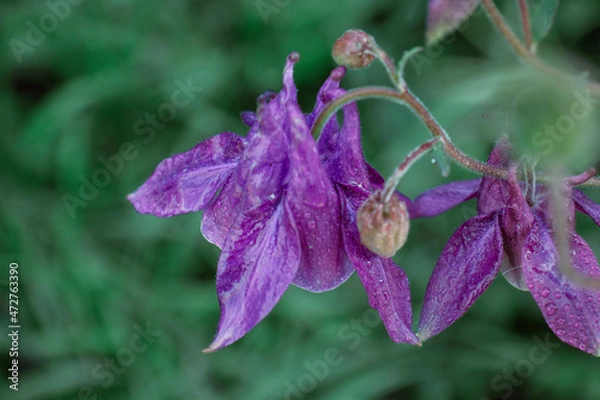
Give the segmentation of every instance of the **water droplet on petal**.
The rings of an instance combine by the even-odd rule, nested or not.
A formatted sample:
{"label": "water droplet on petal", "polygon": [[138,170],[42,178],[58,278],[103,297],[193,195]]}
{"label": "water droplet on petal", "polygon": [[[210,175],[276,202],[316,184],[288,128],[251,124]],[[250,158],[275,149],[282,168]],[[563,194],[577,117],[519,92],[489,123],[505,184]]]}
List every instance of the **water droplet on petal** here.
{"label": "water droplet on petal", "polygon": [[391,298],[389,292],[384,290],[384,291],[381,292],[382,301],[386,304],[390,302]]}
{"label": "water droplet on petal", "polygon": [[550,295],[550,290],[547,288],[543,288],[541,292],[541,294],[544,298],[548,297],[549,293]]}
{"label": "water droplet on petal", "polygon": [[553,303],[548,303],[547,305],[546,303],[545,309],[548,316],[551,316],[555,314],[557,310],[557,306]]}

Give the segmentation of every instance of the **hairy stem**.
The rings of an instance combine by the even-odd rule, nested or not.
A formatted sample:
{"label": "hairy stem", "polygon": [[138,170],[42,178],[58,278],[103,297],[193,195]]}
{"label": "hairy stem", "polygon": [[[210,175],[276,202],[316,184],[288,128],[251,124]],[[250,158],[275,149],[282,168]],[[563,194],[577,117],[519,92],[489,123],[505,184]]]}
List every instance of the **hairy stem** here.
{"label": "hairy stem", "polygon": [[[401,92],[396,89],[377,86],[371,86],[351,90],[329,102],[316,119],[310,132],[316,139],[330,118],[338,112],[344,105],[364,99],[385,99],[407,107],[423,122],[435,139],[439,140],[446,154],[458,164],[474,172],[506,180],[508,173],[506,168],[491,165],[468,156],[454,145],[446,132],[417,97],[407,88]],[[583,186],[600,187],[600,177],[594,177],[579,185]],[[547,183],[551,181],[549,177],[539,174],[537,178],[538,182]]]}
{"label": "hairy stem", "polygon": [[[547,64],[539,58],[519,40],[515,34],[505,21],[502,15],[496,6],[493,0],[481,0],[483,7],[491,20],[501,34],[519,56],[533,67],[541,72],[572,84],[577,84],[578,78],[565,73]],[[600,96],[600,84],[595,82],[587,82],[587,86],[593,94]]]}
{"label": "hairy stem", "polygon": [[409,155],[406,156],[402,163],[398,166],[394,172],[386,182],[383,194],[384,202],[388,202],[393,194],[396,187],[399,183],[401,179],[414,163],[420,159],[423,156],[428,153],[435,144],[439,142],[439,138],[435,137],[425,142],[412,151]]}
{"label": "hairy stem", "polygon": [[524,37],[525,45],[531,53],[535,53],[535,46],[534,42],[531,28],[531,24],[527,0],[518,0],[519,9],[521,17],[522,28]]}

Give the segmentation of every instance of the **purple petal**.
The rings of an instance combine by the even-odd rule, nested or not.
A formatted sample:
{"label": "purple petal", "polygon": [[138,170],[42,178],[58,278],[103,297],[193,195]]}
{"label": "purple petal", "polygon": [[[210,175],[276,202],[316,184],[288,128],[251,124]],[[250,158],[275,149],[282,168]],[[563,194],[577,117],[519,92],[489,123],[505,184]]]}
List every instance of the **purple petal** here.
{"label": "purple petal", "polygon": [[534,217],[532,212],[524,196],[517,180],[516,172],[516,168],[509,168],[509,178],[506,183],[507,195],[505,208],[500,211],[500,218],[504,243],[504,248],[507,256],[509,267],[503,270],[503,275],[512,285],[521,290],[527,290],[524,279],[521,265],[523,244],[530,232]]}
{"label": "purple petal", "polygon": [[586,214],[596,223],[596,225],[600,226],[600,205],[595,202],[586,195],[581,190],[575,189],[572,192],[572,198],[574,201],[577,210]]}
{"label": "purple petal", "polygon": [[[481,185],[479,191],[477,206],[479,214],[490,214],[497,211],[506,206],[509,200],[510,196],[506,180],[496,178],[489,176],[484,176],[481,181]],[[497,166],[508,167],[511,157],[511,145],[505,140],[501,140],[496,145],[488,158],[488,164]]]}
{"label": "purple petal", "polygon": [[[532,230],[524,245],[523,270],[528,286],[546,321],[554,333],[564,342],[596,356],[600,356],[600,291],[581,287],[575,284],[560,272],[558,251],[549,229],[541,217],[536,217]],[[572,266],[580,275],[596,278],[600,278],[600,269],[594,255],[586,242],[576,233],[570,232]]]}
{"label": "purple petal", "polygon": [[497,274],[502,262],[503,256],[502,238],[497,214],[473,217],[467,221],[453,233],[441,254],[428,284],[420,319],[418,336],[421,340],[425,340],[439,333],[453,323],[464,314],[487,288]]}
{"label": "purple petal", "polygon": [[419,341],[412,331],[412,314],[409,282],[407,276],[401,268],[394,264],[392,260],[380,257],[370,251],[360,243],[360,239],[356,221],[356,214],[358,207],[368,198],[369,193],[355,185],[344,189],[338,188],[340,195],[344,220],[342,226],[344,238],[344,244],[349,257],[368,295],[370,305],[377,310],[391,338],[396,342],[408,343],[416,345],[420,345]]}
{"label": "purple petal", "polygon": [[267,201],[245,213],[230,230],[224,249],[219,261],[217,277],[217,291],[221,308],[221,316],[217,333],[212,343],[204,352],[212,352],[230,344],[242,337],[268,314],[280,299],[292,281],[296,273],[300,259],[300,251],[297,234],[290,212],[280,198]]}
{"label": "purple petal", "polygon": [[[255,162],[255,148],[263,145],[264,141],[262,135],[253,135],[250,139],[246,151],[239,162],[237,167],[224,183],[220,192],[210,204],[205,209],[201,225],[201,231],[207,240],[221,248],[223,247],[228,231],[244,208],[244,204],[243,197],[247,195],[247,189],[246,189],[248,177]],[[285,151],[285,147],[281,147],[281,151]]]}
{"label": "purple petal", "polygon": [[481,181],[481,179],[454,182],[436,187],[426,191],[418,196],[413,203],[412,207],[409,209],[411,218],[434,217],[460,204],[473,198],[477,195]]}
{"label": "purple petal", "polygon": [[[362,150],[360,132],[360,123],[358,109],[356,103],[351,103],[343,107],[344,123],[342,129],[329,132],[323,132],[319,138],[318,143],[318,147],[322,162],[329,176],[334,183],[345,185],[357,185],[367,189],[371,188],[371,183],[368,171]],[[346,92],[341,89],[331,90],[327,93],[334,99]]]}
{"label": "purple petal", "polygon": [[290,118],[290,140],[291,144],[290,169],[290,180],[286,197],[287,203],[292,211],[299,234],[302,256],[296,277],[292,283],[306,290],[320,292],[333,289],[345,281],[354,270],[348,259],[343,247],[340,220],[341,216],[338,196],[320,161],[315,142],[305,121],[304,116],[297,105],[290,105],[288,109]]}
{"label": "purple petal", "polygon": [[[340,81],[344,76],[346,71],[345,67],[337,67],[331,72],[329,77],[321,87],[317,95],[317,100],[312,112],[306,116],[307,125],[312,128],[313,123],[319,115],[331,100],[330,96],[327,95],[328,92],[335,89],[339,89]],[[332,116],[326,126],[327,127],[339,129],[336,118]]]}
{"label": "purple petal", "polygon": [[[242,196],[246,193],[248,175],[255,161],[246,153],[242,158],[238,167],[231,176],[224,184],[220,193],[204,212],[201,228],[203,234],[207,240],[222,248],[228,231],[243,208]],[[242,119],[251,127],[247,138],[251,142],[261,142],[260,136],[265,134],[265,122],[269,127],[271,134],[278,134],[281,146],[286,137],[281,130],[284,125],[289,123],[287,109],[290,104],[297,104],[297,90],[293,80],[293,68],[299,57],[297,53],[292,53],[287,58],[283,74],[283,89],[270,100],[268,104],[264,104],[265,95],[259,97],[259,102],[262,109],[256,114],[246,112],[242,114]],[[279,151],[287,155],[288,147],[282,147],[273,153],[275,154]]]}
{"label": "purple petal", "polygon": [[245,111],[240,114],[240,116],[244,124],[251,128],[257,124],[258,122],[257,118],[255,113],[250,111]]}
{"label": "purple petal", "polygon": [[238,215],[233,224],[227,231],[217,271],[217,291],[222,311],[218,332],[212,344],[206,351],[214,351],[233,342],[241,337],[267,315],[281,297],[296,275],[301,255],[298,234],[291,211],[284,200],[286,189],[285,185],[289,178],[289,147],[287,139],[279,124],[281,116],[276,117],[270,105],[261,105],[258,115],[260,123],[259,134],[255,135],[249,144],[240,168],[248,170],[246,183],[238,203]]}
{"label": "purple petal", "polygon": [[427,35],[427,43],[432,44],[443,38],[447,34],[457,30],[460,24],[470,16],[478,5],[479,0],[430,0],[428,10]]}
{"label": "purple petal", "polygon": [[165,217],[202,210],[208,204],[237,165],[245,146],[245,140],[233,133],[225,132],[203,141],[189,151],[175,155],[162,161],[148,180],[135,192],[127,196],[137,211],[141,213]]}

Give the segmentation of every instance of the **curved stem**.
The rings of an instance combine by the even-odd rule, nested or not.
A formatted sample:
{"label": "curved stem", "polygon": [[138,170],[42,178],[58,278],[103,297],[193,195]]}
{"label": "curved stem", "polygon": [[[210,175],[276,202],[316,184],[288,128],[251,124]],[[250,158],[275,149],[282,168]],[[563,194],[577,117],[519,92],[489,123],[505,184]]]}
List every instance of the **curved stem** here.
{"label": "curved stem", "polygon": [[[312,136],[317,138],[329,119],[339,111],[344,105],[361,100],[375,98],[388,100],[407,107],[416,114],[429,130],[433,137],[440,141],[446,154],[459,165],[479,174],[487,175],[502,179],[507,179],[508,175],[507,169],[497,166],[490,165],[470,157],[454,145],[446,132],[417,97],[407,88],[403,93],[389,87],[371,86],[351,90],[329,102],[316,119],[311,129]],[[579,186],[587,186],[600,187],[600,177],[594,177]],[[539,174],[537,178],[539,182],[547,183],[551,181],[549,177]]]}
{"label": "curved stem", "polygon": [[394,172],[386,182],[383,193],[384,202],[388,202],[393,194],[396,187],[402,178],[412,165],[431,150],[434,145],[439,142],[439,138],[435,137],[430,139],[419,146],[410,153],[396,169]]}
{"label": "curved stem", "polygon": [[[484,9],[493,23],[500,32],[519,56],[533,67],[543,73],[557,78],[572,84],[577,84],[578,78],[563,72],[547,64],[538,57],[524,45],[520,41],[506,22],[495,4],[493,0],[481,0]],[[587,82],[587,86],[593,94],[600,96],[600,83],[592,82]]]}
{"label": "curved stem", "polygon": [[525,44],[529,51],[533,53],[535,52],[535,46],[532,33],[531,26],[529,11],[528,7],[527,0],[518,0],[518,2],[521,18],[522,27],[524,38]]}

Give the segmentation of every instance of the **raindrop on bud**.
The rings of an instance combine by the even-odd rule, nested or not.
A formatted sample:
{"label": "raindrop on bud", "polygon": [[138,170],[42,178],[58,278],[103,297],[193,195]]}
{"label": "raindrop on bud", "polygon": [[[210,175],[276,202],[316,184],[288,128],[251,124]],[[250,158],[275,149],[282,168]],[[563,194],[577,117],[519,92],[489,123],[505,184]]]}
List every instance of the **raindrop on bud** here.
{"label": "raindrop on bud", "polygon": [[386,202],[382,191],[376,191],[360,206],[357,216],[357,223],[362,244],[366,246],[371,251],[383,257],[392,257],[405,243],[409,232],[410,222],[408,211],[405,203],[401,201],[398,197],[394,195]]}
{"label": "raindrop on bud", "polygon": [[359,30],[348,30],[335,42],[332,51],[332,55],[336,63],[351,68],[366,68],[375,60],[374,49],[376,47],[374,38],[363,31]]}

